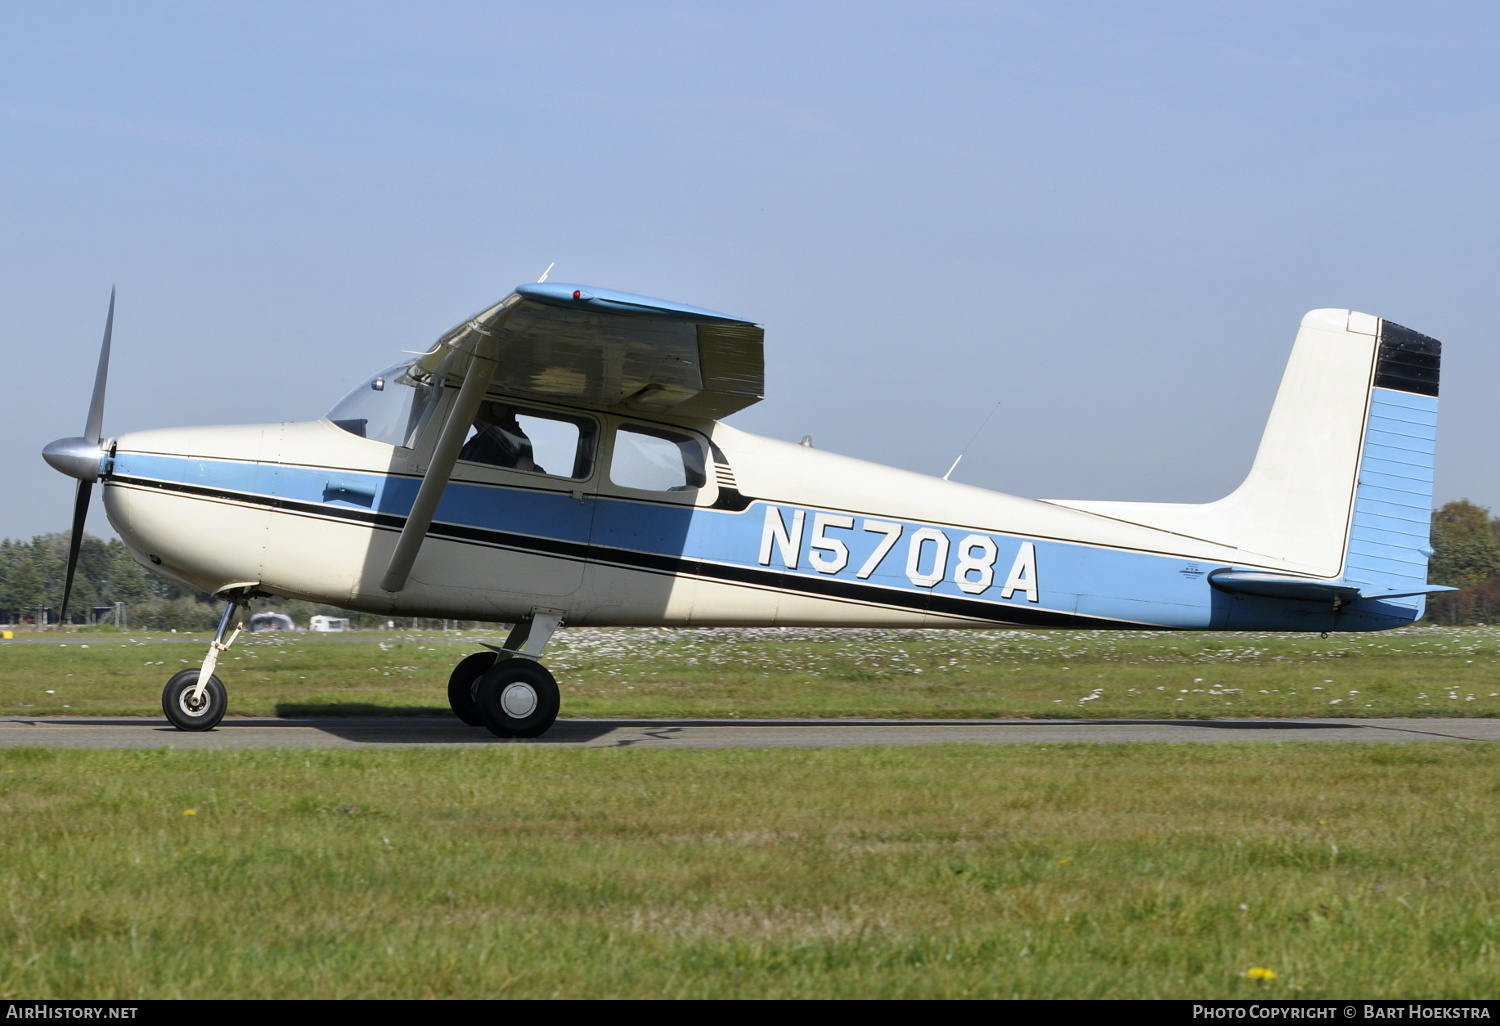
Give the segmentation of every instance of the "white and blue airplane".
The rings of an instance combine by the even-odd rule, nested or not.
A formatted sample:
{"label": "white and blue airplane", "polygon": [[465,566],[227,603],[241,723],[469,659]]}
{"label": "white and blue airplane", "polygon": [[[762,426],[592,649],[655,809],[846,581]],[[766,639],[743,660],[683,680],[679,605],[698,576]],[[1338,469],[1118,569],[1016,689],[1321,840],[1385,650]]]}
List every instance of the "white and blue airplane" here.
{"label": "white and blue airplane", "polygon": [[1370,631],[1405,625],[1422,615],[1426,594],[1449,589],[1426,583],[1440,347],[1436,340],[1364,313],[1324,308],[1305,315],[1250,474],[1230,496],[1205,504],[1025,499],[749,434],[721,421],[763,397],[763,330],[750,321],[675,303],[583,285],[529,283],[446,333],[427,351],[363,381],[324,418],[307,422],[145,431],[106,438],[101,429],[114,302],[113,293],[85,435],[48,444],[44,458],[78,482],[66,590],[70,590],[91,489],[102,481],[108,519],[142,566],[228,603],[203,665],[174,675],[162,694],[165,716],[181,730],[212,730],[228,706],[215,664],[239,633],[251,598],[271,594],[389,615],[454,618],[514,624],[506,640],[462,660],[449,678],[449,701],[459,719],[507,738],[542,735],[559,714],[559,687],[539,659],[560,625],[1122,628],[1281,631]]}

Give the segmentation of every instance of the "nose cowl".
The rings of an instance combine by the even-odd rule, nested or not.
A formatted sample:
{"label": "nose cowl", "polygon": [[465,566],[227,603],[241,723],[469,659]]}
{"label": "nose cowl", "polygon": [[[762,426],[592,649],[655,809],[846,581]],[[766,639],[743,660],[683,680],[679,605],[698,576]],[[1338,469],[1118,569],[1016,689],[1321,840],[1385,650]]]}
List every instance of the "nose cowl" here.
{"label": "nose cowl", "polygon": [[81,437],[71,437],[50,442],[41,452],[47,463],[60,472],[84,482],[93,482],[100,476],[102,459],[105,453],[100,444]]}

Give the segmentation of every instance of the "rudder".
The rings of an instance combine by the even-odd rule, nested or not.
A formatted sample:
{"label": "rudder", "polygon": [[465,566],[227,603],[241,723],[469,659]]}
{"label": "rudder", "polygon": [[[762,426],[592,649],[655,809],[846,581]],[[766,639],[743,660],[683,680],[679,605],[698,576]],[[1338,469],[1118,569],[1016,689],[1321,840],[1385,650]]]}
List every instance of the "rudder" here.
{"label": "rudder", "polygon": [[[1439,341],[1389,321],[1380,321],[1378,354],[1366,424],[1343,578],[1369,587],[1362,594],[1410,592],[1426,586],[1433,491],[1441,348]],[[1412,620],[1423,613],[1425,598],[1418,593],[1395,603],[1412,608]]]}

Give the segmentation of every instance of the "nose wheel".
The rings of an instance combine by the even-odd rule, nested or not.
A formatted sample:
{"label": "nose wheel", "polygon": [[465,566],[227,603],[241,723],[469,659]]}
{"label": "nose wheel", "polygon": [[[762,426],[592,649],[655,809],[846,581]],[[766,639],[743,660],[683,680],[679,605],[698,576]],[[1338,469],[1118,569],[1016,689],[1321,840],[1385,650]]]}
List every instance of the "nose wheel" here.
{"label": "nose wheel", "polygon": [[222,719],[227,708],[227,691],[217,676],[210,675],[204,688],[198,688],[200,671],[196,669],[188,669],[175,674],[165,686],[162,697],[163,712],[171,724],[179,730],[195,732],[212,730]]}

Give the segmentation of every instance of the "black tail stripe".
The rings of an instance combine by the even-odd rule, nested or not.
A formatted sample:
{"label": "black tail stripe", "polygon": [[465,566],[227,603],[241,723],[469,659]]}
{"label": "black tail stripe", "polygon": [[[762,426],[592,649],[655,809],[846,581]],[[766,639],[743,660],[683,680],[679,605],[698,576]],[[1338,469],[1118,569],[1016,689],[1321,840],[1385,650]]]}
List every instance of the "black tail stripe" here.
{"label": "black tail stripe", "polygon": [[1380,329],[1380,349],[1375,378],[1375,386],[1436,397],[1439,391],[1441,343],[1435,339],[1389,321],[1382,321]]}

